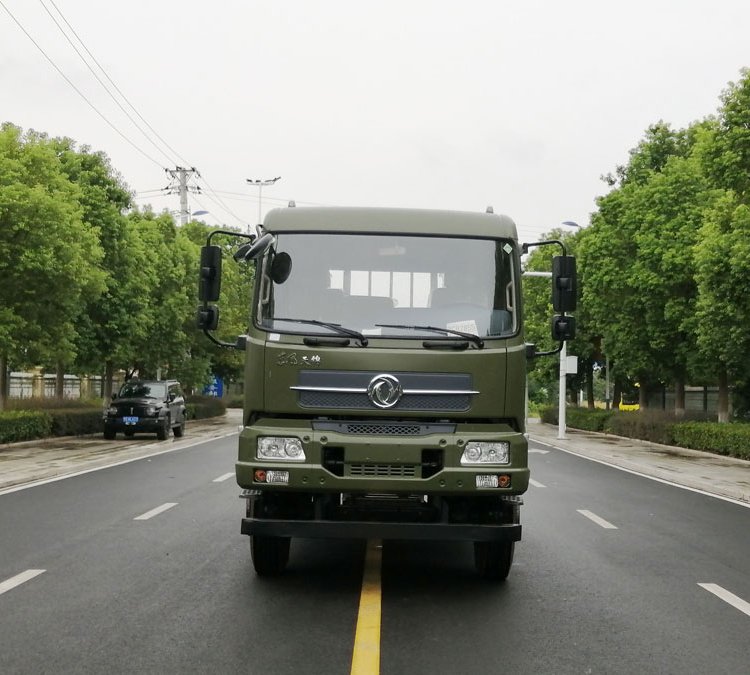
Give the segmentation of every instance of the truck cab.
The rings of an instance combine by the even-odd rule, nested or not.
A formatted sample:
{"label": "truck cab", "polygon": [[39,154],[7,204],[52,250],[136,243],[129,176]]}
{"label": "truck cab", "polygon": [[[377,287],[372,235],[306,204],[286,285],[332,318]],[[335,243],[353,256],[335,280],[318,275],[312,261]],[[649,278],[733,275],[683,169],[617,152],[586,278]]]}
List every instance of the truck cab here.
{"label": "truck cab", "polygon": [[[525,428],[526,350],[521,302],[521,253],[514,221],[497,214],[403,209],[288,208],[271,211],[254,241],[240,248],[234,259],[255,261],[256,273],[248,333],[241,342],[246,351],[244,421],[235,474],[247,505],[241,531],[249,536],[256,573],[275,574],[285,569],[293,537],[463,540],[474,542],[476,568],[487,579],[505,579],[511,567],[515,542],[521,539],[520,506],[529,482]],[[209,308],[206,325],[217,323]]]}

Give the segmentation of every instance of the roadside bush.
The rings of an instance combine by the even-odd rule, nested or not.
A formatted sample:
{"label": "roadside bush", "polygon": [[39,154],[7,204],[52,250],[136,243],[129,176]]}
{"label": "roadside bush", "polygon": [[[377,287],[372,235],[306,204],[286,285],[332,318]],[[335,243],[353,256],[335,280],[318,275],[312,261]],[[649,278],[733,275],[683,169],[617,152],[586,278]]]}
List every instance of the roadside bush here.
{"label": "roadside bush", "polygon": [[243,408],[244,404],[244,398],[240,396],[241,397],[235,397],[226,400],[226,408]]}
{"label": "roadside bush", "polygon": [[102,431],[103,426],[102,415],[102,407],[93,408],[88,407],[86,408],[64,409],[53,409],[48,412],[52,420],[51,429],[51,435],[56,436],[83,435],[98,433]]}
{"label": "roadside bush", "polygon": [[663,444],[669,444],[673,442],[672,430],[676,422],[673,414],[667,411],[642,409],[638,411],[614,411],[606,423],[603,430],[608,433]]}
{"label": "roadside bush", "polygon": [[226,411],[226,406],[223,400],[217,397],[201,396],[190,396],[186,401],[186,407],[187,417],[189,420],[204,419],[224,415]]}
{"label": "roadside bush", "polygon": [[48,410],[63,409],[67,410],[76,409],[91,409],[95,408],[101,410],[102,406],[102,399],[64,399],[48,398],[45,397],[41,398],[11,398],[6,400],[6,406],[7,410]]}
{"label": "roadside bush", "polygon": [[555,425],[558,424],[558,410],[557,406],[542,406],[538,408],[538,413],[540,420],[544,423],[551,424]]}
{"label": "roadside bush", "polygon": [[591,410],[587,408],[573,407],[566,408],[566,425],[577,429],[600,432],[604,430],[606,424],[612,415],[613,411],[598,409]]}
{"label": "roadside bush", "polygon": [[52,423],[52,417],[45,411],[5,411],[0,414],[0,443],[9,443],[42,438],[50,434]]}
{"label": "roadside bush", "polygon": [[683,422],[672,425],[672,443],[678,446],[711,452],[750,460],[750,424],[742,423],[721,424],[716,422]]}
{"label": "roadside bush", "polygon": [[[607,421],[612,415],[613,411],[598,409],[591,410],[587,408],[579,407],[566,407],[566,426],[576,429],[601,432],[604,428]],[[558,406],[548,406],[539,409],[539,414],[542,422],[555,425],[559,424],[558,417]]]}

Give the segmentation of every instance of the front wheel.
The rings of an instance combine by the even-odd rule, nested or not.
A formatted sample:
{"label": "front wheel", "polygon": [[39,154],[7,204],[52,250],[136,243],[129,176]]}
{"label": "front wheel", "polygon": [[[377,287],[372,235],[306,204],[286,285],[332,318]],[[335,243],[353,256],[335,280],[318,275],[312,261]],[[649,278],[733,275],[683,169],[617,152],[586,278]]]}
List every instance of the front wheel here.
{"label": "front wheel", "polygon": [[481,542],[474,542],[474,550],[475,566],[478,573],[485,579],[495,581],[504,581],[509,574],[513,559],[514,551],[514,542],[479,541]]}
{"label": "front wheel", "polygon": [[288,562],[291,538],[285,537],[260,536],[254,535],[250,538],[251,555],[256,574],[260,576],[274,576],[283,572]]}
{"label": "front wheel", "polygon": [[162,425],[158,428],[157,433],[157,439],[161,441],[165,440],[168,438],[171,426],[170,419],[169,417],[166,417]]}
{"label": "front wheel", "polygon": [[180,438],[184,436],[186,423],[183,416],[181,423],[177,426],[173,428],[173,433],[176,438]]}

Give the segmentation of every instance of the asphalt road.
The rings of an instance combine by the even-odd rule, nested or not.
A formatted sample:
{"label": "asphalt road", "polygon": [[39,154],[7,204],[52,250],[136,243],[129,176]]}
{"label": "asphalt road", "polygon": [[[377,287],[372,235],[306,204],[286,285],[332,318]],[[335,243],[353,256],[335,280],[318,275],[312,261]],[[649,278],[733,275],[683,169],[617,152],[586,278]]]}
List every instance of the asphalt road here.
{"label": "asphalt road", "polygon": [[[242,505],[232,476],[237,437],[226,438],[0,496],[0,673],[350,673],[356,636],[366,542],[294,541],[288,573],[275,580],[260,580],[252,573],[247,539],[239,534]],[[508,582],[492,585],[475,577],[470,544],[385,542],[382,549],[380,635],[380,673],[750,673],[750,613],[750,552],[750,508],[636,476],[556,450],[531,454],[533,484],[521,513],[524,531]]]}

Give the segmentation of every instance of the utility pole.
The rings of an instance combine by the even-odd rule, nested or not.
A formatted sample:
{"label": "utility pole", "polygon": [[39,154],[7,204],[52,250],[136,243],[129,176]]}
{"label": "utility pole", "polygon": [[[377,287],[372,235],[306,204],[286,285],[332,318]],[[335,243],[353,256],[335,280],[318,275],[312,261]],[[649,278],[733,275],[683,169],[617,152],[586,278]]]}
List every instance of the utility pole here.
{"label": "utility pole", "polygon": [[269,186],[274,184],[281,179],[281,175],[271,179],[246,179],[246,182],[250,184],[258,187],[258,224],[262,224],[262,214],[261,210],[262,202],[262,188],[265,186]]}
{"label": "utility pole", "polygon": [[197,188],[188,185],[188,182],[193,175],[201,176],[195,166],[188,169],[178,166],[174,170],[165,168],[165,172],[172,178],[172,182],[167,186],[168,194],[179,194],[180,206],[180,225],[184,225],[190,220],[190,214],[187,197],[188,191],[197,192]]}

